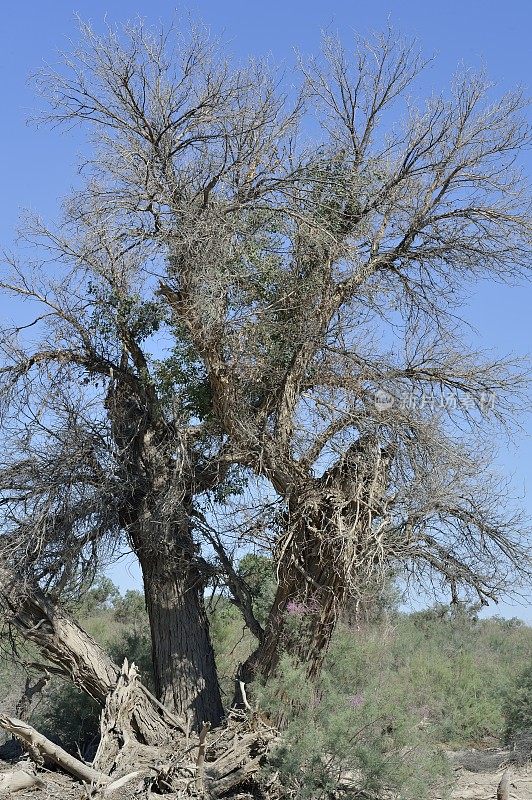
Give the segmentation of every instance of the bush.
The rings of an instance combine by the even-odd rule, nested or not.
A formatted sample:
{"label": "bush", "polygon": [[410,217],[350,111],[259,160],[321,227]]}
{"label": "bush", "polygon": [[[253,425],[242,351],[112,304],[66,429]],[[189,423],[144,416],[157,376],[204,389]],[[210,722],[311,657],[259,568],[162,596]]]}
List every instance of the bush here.
{"label": "bush", "polygon": [[[532,668],[525,669],[532,656],[532,629],[515,620],[479,619],[474,607],[437,607],[408,615],[400,614],[355,629],[340,626],[334,636],[320,681],[315,687],[305,678],[305,670],[284,657],[277,678],[255,690],[257,701],[264,714],[284,721],[286,728],[272,764],[297,799],[331,797],[340,773],[354,773],[365,790],[374,793],[387,786],[404,799],[428,797],[448,781],[448,769],[440,745],[462,747],[499,742],[505,732],[505,710],[508,706],[508,726],[519,727],[532,718]],[[523,670],[519,681],[514,683],[515,668]],[[290,624],[304,624],[304,620],[290,620]]]}
{"label": "bush", "polygon": [[479,620],[473,608],[465,608],[452,612],[447,608],[437,607],[428,611],[402,616],[396,621],[389,645],[381,655],[381,663],[385,664],[387,682],[393,682],[408,695],[414,709],[423,715],[437,739],[449,745],[459,747],[500,740],[504,733],[506,697],[516,672],[530,662],[532,651],[532,628],[510,621],[497,619]]}
{"label": "bush", "polygon": [[92,698],[71,684],[60,681],[54,681],[31,716],[31,722],[37,729],[53,741],[57,742],[66,750],[75,755],[81,754],[84,759],[91,760],[95,753],[99,737],[99,724],[101,709],[100,705]]}
{"label": "bush", "polygon": [[370,675],[353,633],[344,630],[335,637],[324,671],[316,686],[307,680],[304,667],[296,665],[286,655],[282,661],[277,678],[258,691],[259,704],[265,714],[283,718],[286,726],[281,743],[274,752],[268,770],[277,770],[283,783],[298,800],[316,800],[332,797],[338,788],[339,780],[352,781],[364,792],[379,793],[384,787],[395,790],[402,800],[419,800],[445,788],[449,781],[449,770],[447,762],[420,719],[411,710],[403,692],[398,695],[396,687],[383,685],[375,668]]}
{"label": "bush", "polygon": [[532,666],[529,666],[520,674],[508,693],[506,699],[506,709],[507,737],[511,738],[517,734],[527,731],[532,730]]}

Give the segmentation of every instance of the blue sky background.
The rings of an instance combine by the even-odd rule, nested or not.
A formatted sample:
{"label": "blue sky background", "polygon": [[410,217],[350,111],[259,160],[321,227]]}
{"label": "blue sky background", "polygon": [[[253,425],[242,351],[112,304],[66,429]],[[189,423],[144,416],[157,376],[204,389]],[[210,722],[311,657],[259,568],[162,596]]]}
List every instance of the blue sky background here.
{"label": "blue sky background", "polygon": [[[50,220],[57,216],[61,199],[75,182],[78,154],[83,151],[84,141],[77,133],[62,133],[25,124],[38,104],[27,77],[44,63],[57,61],[59,50],[68,50],[77,38],[76,13],[99,28],[104,21],[121,22],[139,15],[154,23],[190,12],[224,37],[230,51],[238,57],[271,56],[275,63],[285,63],[288,75],[294,61],[294,47],[307,54],[318,49],[321,31],[339,32],[347,44],[351,30],[364,34],[384,28],[389,22],[404,35],[417,38],[425,54],[436,58],[420,82],[425,94],[445,88],[459,65],[484,67],[502,90],[521,84],[530,89],[532,10],[531,0],[449,0],[437,3],[426,0],[350,0],[333,0],[329,4],[312,0],[272,0],[265,2],[234,0],[206,0],[185,5],[161,0],[116,0],[15,2],[4,0],[0,14],[0,246],[12,244],[21,211],[28,207]],[[532,285],[507,288],[485,283],[475,288],[464,314],[474,327],[471,337],[477,346],[504,354],[532,352],[530,309],[532,305]],[[514,448],[501,439],[500,462],[504,471],[513,475],[515,488],[532,517],[532,417],[523,419],[524,430]],[[127,559],[112,575],[122,587],[138,584],[138,573]],[[532,622],[530,605],[506,603],[493,610],[497,613],[520,616]],[[0,320],[15,320],[23,310],[0,297]],[[532,153],[522,163],[532,178]]]}

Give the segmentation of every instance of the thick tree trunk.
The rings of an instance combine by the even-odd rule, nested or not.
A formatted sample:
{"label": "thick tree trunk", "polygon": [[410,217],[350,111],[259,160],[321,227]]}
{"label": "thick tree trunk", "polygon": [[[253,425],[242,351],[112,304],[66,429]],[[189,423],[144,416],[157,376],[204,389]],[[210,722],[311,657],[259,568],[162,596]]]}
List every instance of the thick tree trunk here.
{"label": "thick tree trunk", "polygon": [[206,722],[218,725],[224,716],[213,650],[210,640],[208,621],[203,602],[204,575],[200,573],[200,563],[190,523],[194,482],[192,476],[176,458],[176,441],[158,417],[156,408],[151,406],[149,414],[131,402],[130,387],[117,384],[109,395],[107,404],[114,418],[114,435],[118,445],[125,455],[124,480],[132,489],[121,510],[121,522],[128,533],[143,574],[144,592],[151,633],[153,667],[157,696],[166,706],[179,715],[189,719],[197,730]]}
{"label": "thick tree trunk", "polygon": [[142,565],[146,602],[152,637],[152,652],[157,696],[168,707],[181,716],[191,714],[193,725],[198,729],[205,721],[218,725],[224,716],[213,650],[209,635],[209,626],[201,594],[202,586],[189,570],[172,570],[165,559],[149,559]]}
{"label": "thick tree trunk", "polygon": [[[213,649],[210,639],[208,621],[203,600],[204,577],[200,573],[188,519],[181,508],[182,518],[170,524],[157,525],[152,518],[144,520],[133,537],[135,549],[142,569],[146,604],[151,632],[154,675],[157,696],[166,706],[182,717],[189,717],[195,729],[199,730],[205,721],[217,726],[224,716]],[[153,530],[157,530],[157,539],[153,537]]]}

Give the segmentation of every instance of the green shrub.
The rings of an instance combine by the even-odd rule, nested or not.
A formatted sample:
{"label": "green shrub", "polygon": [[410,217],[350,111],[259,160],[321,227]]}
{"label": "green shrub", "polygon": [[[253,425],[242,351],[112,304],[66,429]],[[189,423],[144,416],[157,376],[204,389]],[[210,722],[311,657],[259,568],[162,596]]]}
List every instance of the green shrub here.
{"label": "green shrub", "polygon": [[532,665],[522,671],[507,694],[506,701],[506,719],[507,727],[506,731],[508,738],[523,731],[532,730]]}
{"label": "green shrub", "polygon": [[402,800],[421,800],[436,791],[444,791],[449,781],[449,770],[446,760],[419,719],[411,710],[403,692],[398,693],[396,686],[382,684],[374,663],[372,676],[366,669],[368,659],[362,654],[352,633],[344,630],[336,636],[319,682],[315,686],[307,679],[304,667],[296,665],[286,655],[282,660],[277,677],[258,690],[259,704],[264,713],[276,718],[283,717],[286,725],[280,745],[274,751],[268,771],[277,770],[283,783],[298,800],[317,800],[332,797],[337,789],[340,776],[349,777],[365,792],[378,793],[385,787],[394,790]]}
{"label": "green shrub", "polygon": [[54,681],[31,716],[31,722],[37,729],[53,741],[59,742],[64,749],[73,754],[81,754],[84,758],[89,759],[94,755],[99,737],[99,723],[101,708],[97,702],[71,684],[61,681]]}

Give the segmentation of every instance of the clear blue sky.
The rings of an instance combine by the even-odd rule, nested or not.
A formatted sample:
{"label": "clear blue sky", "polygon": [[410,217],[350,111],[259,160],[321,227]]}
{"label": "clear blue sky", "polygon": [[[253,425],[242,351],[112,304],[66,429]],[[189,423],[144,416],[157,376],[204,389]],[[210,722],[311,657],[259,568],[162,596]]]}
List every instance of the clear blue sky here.
{"label": "clear blue sky", "polygon": [[[0,78],[2,111],[0,117],[0,244],[11,243],[21,210],[28,207],[51,219],[57,215],[60,200],[74,182],[77,156],[84,143],[75,135],[26,126],[26,119],[36,107],[36,101],[27,77],[45,61],[56,61],[58,50],[70,48],[69,40],[77,38],[75,13],[99,26],[104,20],[120,22],[139,15],[155,23],[189,11],[223,36],[235,56],[270,55],[277,62],[292,66],[294,47],[306,53],[317,50],[321,30],[338,31],[347,42],[351,30],[363,33],[384,28],[389,21],[405,35],[417,37],[425,53],[437,57],[422,81],[427,92],[445,87],[459,64],[484,67],[502,90],[518,84],[528,85],[530,94],[532,9],[531,0],[449,0],[438,2],[423,0],[370,0],[360,1],[274,0],[263,2],[236,0],[208,0],[184,5],[173,2],[133,0],[85,0],[78,2],[59,0],[16,2],[5,0],[0,13]],[[477,329],[477,344],[503,352],[532,353],[530,310],[532,303],[532,285],[514,288],[483,285],[475,291],[466,314]],[[532,419],[528,419],[517,449],[509,451],[501,442],[501,464],[514,475],[516,491],[525,494],[524,502],[532,516]],[[522,615],[532,622],[532,612],[524,607],[499,606],[500,613]],[[15,319],[20,310],[0,301],[0,318]],[[115,575],[123,586],[132,582],[125,569]],[[532,154],[524,165],[532,178]]]}

